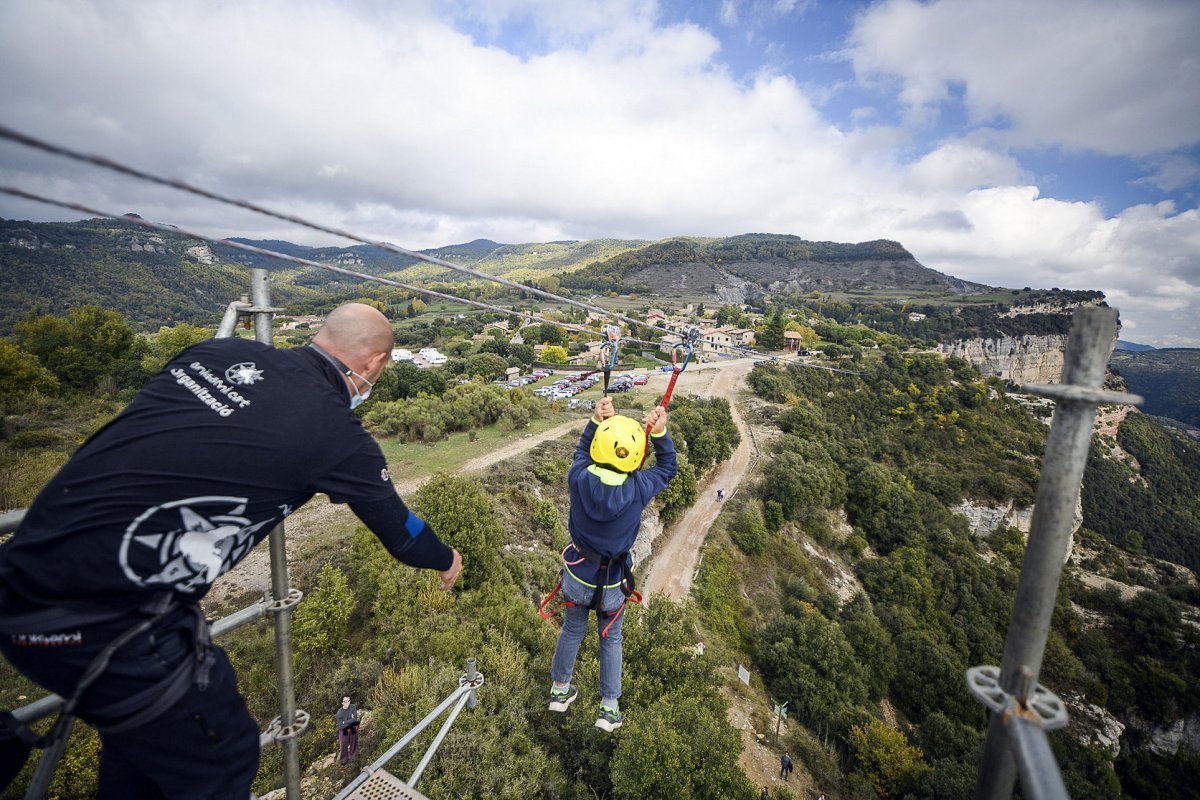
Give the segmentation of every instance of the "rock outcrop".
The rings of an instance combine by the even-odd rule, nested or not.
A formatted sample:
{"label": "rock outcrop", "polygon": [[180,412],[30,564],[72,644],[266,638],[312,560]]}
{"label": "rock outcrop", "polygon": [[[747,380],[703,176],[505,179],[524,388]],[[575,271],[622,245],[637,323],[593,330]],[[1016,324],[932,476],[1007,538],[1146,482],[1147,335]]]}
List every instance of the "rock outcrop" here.
{"label": "rock outcrop", "polygon": [[1103,747],[1114,759],[1120,754],[1120,739],[1127,727],[1101,706],[1088,703],[1080,698],[1072,696],[1063,696],[1063,700],[1068,709],[1070,717],[1070,731],[1075,738],[1087,747]]}
{"label": "rock outcrop", "polygon": [[658,515],[649,511],[642,516],[638,535],[630,552],[635,565],[644,563],[651,557],[654,543],[663,532],[664,526]]}
{"label": "rock outcrop", "polygon": [[959,356],[978,368],[985,377],[994,375],[1017,384],[1030,383],[1046,384],[1059,382],[1062,374],[1067,335],[1052,335],[1042,336],[1026,335],[1017,337],[1004,337],[992,339],[975,338],[938,345],[937,351],[945,355]]}
{"label": "rock outcrop", "polygon": [[[1018,506],[1011,500],[995,506],[986,505],[966,499],[948,510],[967,518],[972,534],[977,538],[989,536],[1002,526],[1012,527],[1021,531],[1027,539],[1031,528],[1033,506]],[[1078,531],[1083,522],[1083,515],[1081,497],[1077,497],[1073,516],[1072,537],[1068,541],[1067,549],[1063,556],[1064,564],[1072,554],[1074,533]]]}

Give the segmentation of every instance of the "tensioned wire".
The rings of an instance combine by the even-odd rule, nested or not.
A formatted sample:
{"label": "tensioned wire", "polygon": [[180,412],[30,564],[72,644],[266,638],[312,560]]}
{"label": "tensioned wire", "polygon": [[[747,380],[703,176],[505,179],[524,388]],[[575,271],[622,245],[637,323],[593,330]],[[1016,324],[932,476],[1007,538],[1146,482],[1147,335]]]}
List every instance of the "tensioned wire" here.
{"label": "tensioned wire", "polygon": [[[33,201],[82,212],[94,216],[129,222],[148,229],[186,237],[283,261],[322,269],[355,278],[400,288],[408,291],[497,312],[502,314],[523,317],[536,322],[554,325],[568,329],[600,336],[599,332],[584,326],[547,319],[536,315],[408,284],[391,279],[360,272],[231,240],[212,237],[175,226],[149,221],[141,218],[116,214],[77,203],[49,198],[12,187],[0,186],[0,192]],[[643,340],[629,339],[641,343],[657,345]]]}
{"label": "tensioned wire", "polygon": [[[142,180],[176,189],[313,230],[345,238],[506,286],[550,300],[567,304],[592,312],[673,336],[679,335],[670,329],[645,323],[616,311],[573,299],[454,263],[447,260],[385,242],[373,240],[355,233],[313,222],[297,216],[272,210],[247,201],[229,197],[179,180],[155,175],[103,156],[83,153],[0,125],[0,137],[39,150],[97,166]],[[730,349],[744,352],[755,358],[784,361],[806,367],[848,374],[862,374],[857,372],[781,358],[736,345],[729,345]],[[196,238],[236,247],[239,243],[188,234]],[[81,211],[73,205],[35,197],[28,198]],[[345,274],[370,280],[375,277],[344,270]],[[112,218],[130,218],[89,210],[84,213],[95,213]],[[310,263],[323,268],[335,269],[315,262]],[[392,283],[403,288],[411,288],[398,282]],[[22,190],[7,191],[12,194]],[[265,256],[268,251],[259,250]]]}

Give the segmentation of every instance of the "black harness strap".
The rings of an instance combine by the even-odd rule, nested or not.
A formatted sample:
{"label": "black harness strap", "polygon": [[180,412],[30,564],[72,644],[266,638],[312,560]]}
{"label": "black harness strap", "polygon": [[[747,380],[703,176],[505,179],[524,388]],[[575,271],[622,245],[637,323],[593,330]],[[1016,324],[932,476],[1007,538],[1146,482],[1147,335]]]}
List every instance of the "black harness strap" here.
{"label": "black harness strap", "polygon": [[[144,633],[181,606],[169,593],[157,597],[136,610],[149,615],[124,631],[107,644],[88,666],[61,710],[50,731],[44,735],[37,735],[28,724],[21,723],[9,711],[0,712],[0,740],[9,740],[4,769],[19,771],[32,748],[37,747],[47,751],[38,765],[38,774],[49,776],[57,763],[74,722],[74,713],[85,692],[107,669],[115,653],[131,640]],[[215,661],[210,645],[209,625],[198,604],[192,604],[194,647],[194,656],[185,659],[167,676],[153,685],[119,701],[88,713],[98,720],[112,720],[111,723],[93,723],[100,733],[121,733],[149,723],[167,710],[185,694],[193,682],[203,689],[207,687],[211,668]],[[114,618],[112,613],[81,614],[57,610],[4,619],[8,629],[28,623],[52,620],[58,623],[79,624],[78,620],[93,623]]]}
{"label": "black harness strap", "polygon": [[626,599],[636,591],[636,584],[632,568],[632,559],[628,551],[613,557],[606,557],[591,549],[572,541],[572,545],[578,554],[590,562],[599,565],[601,572],[597,579],[597,587],[589,608],[599,610],[599,600],[608,584],[608,576],[610,565],[615,562],[622,567],[622,580],[620,587]]}

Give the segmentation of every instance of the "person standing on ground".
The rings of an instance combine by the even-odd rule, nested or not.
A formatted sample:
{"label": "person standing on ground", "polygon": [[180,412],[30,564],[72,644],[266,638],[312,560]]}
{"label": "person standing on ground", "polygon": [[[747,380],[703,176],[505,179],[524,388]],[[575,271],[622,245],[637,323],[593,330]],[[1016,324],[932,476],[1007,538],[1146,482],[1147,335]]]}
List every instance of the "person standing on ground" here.
{"label": "person standing on ground", "polygon": [[336,713],[336,726],[339,742],[339,764],[344,765],[357,756],[357,741],[359,720],[356,706],[351,703],[349,696],[343,696],[342,704]]}
{"label": "person standing on ground", "polygon": [[781,757],[781,766],[780,777],[786,781],[787,781],[793,769],[793,762],[789,754],[786,751]]}
{"label": "person standing on ground", "polygon": [[[623,724],[624,715],[619,711],[622,665],[621,634],[625,601],[634,589],[630,551],[637,537],[643,510],[677,472],[675,447],[666,431],[667,411],[655,406],[642,425],[630,418],[616,414],[610,397],[598,401],[595,414],[582,433],[568,476],[571,500],[569,518],[570,544],[564,551],[561,584],[566,605],[564,623],[552,661],[549,711],[565,712],[578,695],[578,689],[570,683],[579,646],[586,632],[590,610],[596,610],[599,642],[601,704],[595,725],[610,733]],[[652,468],[640,470],[648,439],[653,443],[656,462]]]}
{"label": "person standing on ground", "polygon": [[365,399],[389,362],[394,339],[389,321],[370,305],[346,304],[332,311],[310,346],[282,350],[246,339],[214,339],[186,349],[158,372],[119,415],[89,439],[38,495],[17,531],[0,549],[0,651],[21,674],[67,699],[77,695],[75,713],[100,731],[99,798],[169,797],[173,800],[247,797],[259,763],[258,727],[237,689],[234,672],[223,650],[208,641],[209,628],[199,603],[217,577],[231,569],[278,524],[318,492],[349,505],[396,559],[412,566],[439,571],[443,590],[455,584],[462,558],[405,506],[393,487],[382,451],[351,411]]}

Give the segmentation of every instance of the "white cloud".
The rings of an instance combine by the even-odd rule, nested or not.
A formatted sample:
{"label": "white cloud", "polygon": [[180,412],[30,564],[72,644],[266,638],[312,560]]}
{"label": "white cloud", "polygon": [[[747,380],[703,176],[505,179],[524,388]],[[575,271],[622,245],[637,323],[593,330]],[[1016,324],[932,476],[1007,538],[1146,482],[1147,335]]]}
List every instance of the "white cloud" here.
{"label": "white cloud", "polygon": [[1196,33],[1200,28],[1200,4],[1189,0],[1167,0],[1151,3],[1136,0],[940,0],[921,4],[913,0],[886,0],[861,14],[853,36],[851,52],[856,71],[862,76],[896,77],[902,82],[900,97],[915,110],[931,112],[960,88],[972,121],[1010,126],[1011,144],[1088,149],[1107,154],[1141,156],[1187,146],[1200,140],[1200,58]]}
{"label": "white cloud", "polygon": [[[897,239],[930,267],[989,284],[1103,288],[1150,344],[1173,336],[1200,338],[1199,219],[1196,212],[1149,205],[1108,217],[1098,205],[1043,198],[1000,138],[976,136],[914,151],[908,130],[880,125],[844,132],[820,115],[815,99],[790,77],[765,73],[746,85],[721,64],[718,38],[694,24],[657,24],[651,2],[500,2],[461,4],[452,11],[500,29],[511,13],[533,15],[544,48],[518,54],[477,43],[421,4],[354,4],[305,0],[250,4],[65,2],[0,4],[0,74],[16,77],[0,88],[0,122],[67,144],[405,246],[420,249],[483,237],[510,242],[603,237],[644,238],[771,231],[827,240]],[[327,237],[0,143],[0,181],[218,234],[327,243]],[[934,69],[927,88],[908,87],[914,103],[937,95],[941,73]],[[0,215],[40,218],[32,207],[0,199]],[[925,20],[920,9],[891,3],[878,12],[899,9],[909,27]],[[1161,182],[1178,172],[1175,162],[1163,161]]]}

